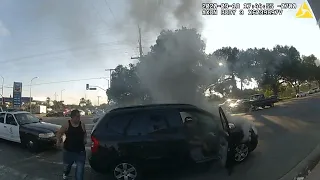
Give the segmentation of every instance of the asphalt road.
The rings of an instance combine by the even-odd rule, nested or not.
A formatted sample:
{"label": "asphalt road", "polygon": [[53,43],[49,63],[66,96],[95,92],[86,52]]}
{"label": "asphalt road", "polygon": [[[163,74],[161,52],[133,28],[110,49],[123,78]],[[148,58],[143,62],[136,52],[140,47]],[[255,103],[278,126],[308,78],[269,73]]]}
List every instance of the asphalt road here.
{"label": "asphalt road", "polygon": [[[182,175],[173,179],[196,180],[218,179],[223,180],[276,180],[280,178],[292,169],[297,164],[307,156],[320,141],[320,135],[319,131],[320,127],[320,94],[310,97],[292,100],[278,104],[273,108],[257,111],[250,114],[241,116],[251,121],[257,126],[260,142],[257,148],[245,162],[236,166],[232,175],[228,176],[225,171],[215,172],[213,170],[206,172]],[[39,179],[48,180],[56,180],[62,178],[61,151],[55,150],[49,150],[36,154],[31,154],[18,145],[0,140],[0,179],[11,180],[26,179],[35,180]],[[95,173],[91,172],[89,165],[86,163],[86,179],[95,180],[103,179],[104,177]],[[66,122],[67,118],[44,118],[44,121],[59,124]],[[89,134],[92,128],[92,120],[88,117],[83,117],[83,120],[86,124]],[[168,176],[164,179],[170,179]]]}

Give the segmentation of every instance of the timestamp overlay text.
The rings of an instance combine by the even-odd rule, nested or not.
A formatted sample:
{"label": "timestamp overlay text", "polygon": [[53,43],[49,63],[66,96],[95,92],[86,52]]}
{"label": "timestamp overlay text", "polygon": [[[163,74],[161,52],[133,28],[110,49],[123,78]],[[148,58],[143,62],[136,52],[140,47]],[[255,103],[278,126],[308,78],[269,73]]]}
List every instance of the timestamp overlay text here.
{"label": "timestamp overlay text", "polygon": [[285,10],[292,10],[297,9],[297,4],[295,3],[242,3],[202,3],[202,15],[247,15],[251,16],[256,15],[271,15],[275,16],[283,14]]}

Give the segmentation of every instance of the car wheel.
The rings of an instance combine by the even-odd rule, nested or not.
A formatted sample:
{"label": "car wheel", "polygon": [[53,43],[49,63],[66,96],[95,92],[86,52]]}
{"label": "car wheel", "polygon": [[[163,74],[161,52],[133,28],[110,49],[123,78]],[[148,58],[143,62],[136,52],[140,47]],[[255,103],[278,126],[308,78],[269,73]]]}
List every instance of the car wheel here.
{"label": "car wheel", "polygon": [[234,159],[235,161],[239,163],[242,162],[248,157],[249,153],[249,149],[248,145],[243,143],[244,144],[240,144],[236,146],[234,152],[235,150]]}
{"label": "car wheel", "polygon": [[113,170],[113,176],[115,180],[139,180],[137,179],[141,176],[138,173],[138,168],[134,163],[122,162],[121,163],[117,163],[117,164]]}
{"label": "car wheel", "polygon": [[37,152],[39,148],[37,142],[34,140],[30,138],[31,139],[27,138],[29,139],[25,139],[23,142],[24,146],[31,152],[33,153]]}

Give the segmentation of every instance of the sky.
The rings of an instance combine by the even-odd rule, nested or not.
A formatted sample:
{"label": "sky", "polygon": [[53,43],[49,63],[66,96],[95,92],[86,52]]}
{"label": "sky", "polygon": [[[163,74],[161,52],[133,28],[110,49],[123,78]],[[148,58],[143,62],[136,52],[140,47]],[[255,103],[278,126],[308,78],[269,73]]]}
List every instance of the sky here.
{"label": "sky", "polygon": [[[32,81],[32,96],[39,99],[47,97],[54,99],[61,100],[61,90],[63,100],[67,103],[78,104],[80,98],[85,97],[91,100],[97,106],[99,96],[100,104],[108,101],[104,89],[108,87],[109,72],[104,70],[114,68],[120,64],[126,65],[135,61],[130,58],[138,56],[138,36],[137,25],[128,22],[130,18],[127,13],[129,0],[71,0],[67,1],[59,0],[30,0],[26,1],[18,0],[0,0],[0,63],[2,68],[0,76],[4,77],[4,96],[12,95],[13,82],[23,82],[22,96],[29,97],[31,79],[38,77]],[[219,48],[229,46],[245,49],[255,47],[262,47],[271,48],[277,44],[294,46],[304,55],[313,54],[320,58],[320,31],[315,19],[301,19],[294,17],[298,9],[283,10],[283,15],[273,16],[250,16],[246,15],[224,16],[220,15],[214,16],[202,16],[201,20],[203,25],[199,30],[206,43],[206,52],[210,53]],[[150,45],[154,44],[158,32],[142,33],[143,52],[148,53]],[[297,3],[298,7],[305,1],[302,0],[293,0],[289,1],[283,0],[257,0],[250,3]],[[92,86],[99,86],[97,91],[85,91],[85,84]],[[236,0],[228,0],[229,3],[233,2],[243,4],[249,1]]]}

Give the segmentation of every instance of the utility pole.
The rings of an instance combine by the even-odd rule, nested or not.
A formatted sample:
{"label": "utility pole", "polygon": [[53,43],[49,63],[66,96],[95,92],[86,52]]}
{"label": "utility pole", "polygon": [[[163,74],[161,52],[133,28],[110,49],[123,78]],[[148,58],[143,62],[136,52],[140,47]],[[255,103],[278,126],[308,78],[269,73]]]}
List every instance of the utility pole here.
{"label": "utility pole", "polygon": [[98,98],[98,107],[99,105],[99,100],[101,96],[97,96]]}
{"label": "utility pole", "polygon": [[141,59],[143,56],[142,46],[142,42],[141,29],[139,25],[138,25],[139,39],[138,38],[139,50],[139,57],[131,57],[131,59]]}
{"label": "utility pole", "polygon": [[3,98],[4,94],[4,77],[2,76],[0,76],[2,79],[2,83],[1,92],[2,100],[1,104],[4,105],[4,96]]}
{"label": "utility pole", "polygon": [[30,92],[29,101],[30,105],[29,103],[30,113],[32,113],[32,102],[31,98],[32,96],[31,92],[32,88],[32,84],[33,80],[38,78],[39,77],[34,77],[31,79],[30,88]]}
{"label": "utility pole", "polygon": [[105,71],[109,71],[109,78],[108,83],[108,87],[109,89],[111,85],[111,81],[112,77],[111,78],[112,74],[112,71],[116,70],[114,69],[105,69]]}
{"label": "utility pole", "polygon": [[55,101],[57,101],[57,95],[56,91],[54,95],[55,97]]}
{"label": "utility pole", "polygon": [[62,92],[66,90],[65,89],[61,90],[60,100],[61,99],[60,101],[62,102],[63,101],[62,96]]}

